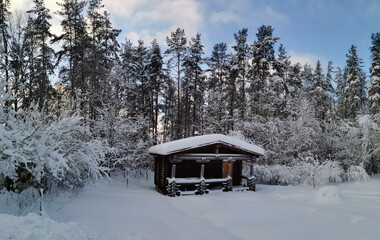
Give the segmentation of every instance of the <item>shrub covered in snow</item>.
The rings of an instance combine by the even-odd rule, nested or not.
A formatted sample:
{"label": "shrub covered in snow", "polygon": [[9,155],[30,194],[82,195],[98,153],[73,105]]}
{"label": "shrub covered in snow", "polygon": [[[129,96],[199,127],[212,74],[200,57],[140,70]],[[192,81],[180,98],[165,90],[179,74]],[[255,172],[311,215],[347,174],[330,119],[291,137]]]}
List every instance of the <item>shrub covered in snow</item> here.
{"label": "shrub covered in snow", "polygon": [[346,175],[348,181],[357,182],[366,182],[369,180],[369,176],[368,175],[364,169],[365,168],[363,168],[359,166],[352,166],[347,170]]}
{"label": "shrub covered in snow", "polygon": [[343,181],[342,177],[344,173],[343,169],[338,162],[329,160],[325,162],[324,162],[318,166],[317,171],[315,175],[319,185],[326,185],[330,183],[339,183]]}
{"label": "shrub covered in snow", "polygon": [[274,165],[269,168],[272,176],[271,183],[277,185],[290,185],[294,184],[294,179],[292,171],[291,173],[291,168],[288,167],[284,165],[280,165],[276,164],[277,165]]}
{"label": "shrub covered in snow", "polygon": [[53,184],[57,184],[61,187],[72,188],[82,185],[85,179],[91,179],[98,178],[105,174],[106,168],[101,166],[109,149],[107,142],[93,138],[91,133],[81,117],[63,117],[59,118],[51,115],[45,116],[40,113],[36,106],[24,112],[21,112],[16,115],[9,114],[0,125],[0,170],[6,178],[6,188],[13,191],[17,190],[20,191],[30,186],[47,189]]}
{"label": "shrub covered in snow", "polygon": [[267,165],[256,165],[254,173],[258,183],[266,184],[285,185],[295,185],[299,184],[318,185],[326,185],[332,183],[339,183],[343,181],[343,176],[344,172],[343,169],[338,162],[332,161],[326,161],[321,164],[317,161],[312,162],[304,162],[300,164],[293,166],[275,165],[271,166]]}
{"label": "shrub covered in snow", "polygon": [[268,166],[266,165],[255,165],[254,168],[254,175],[257,183],[264,184],[270,184],[272,178],[272,174],[270,171]]}

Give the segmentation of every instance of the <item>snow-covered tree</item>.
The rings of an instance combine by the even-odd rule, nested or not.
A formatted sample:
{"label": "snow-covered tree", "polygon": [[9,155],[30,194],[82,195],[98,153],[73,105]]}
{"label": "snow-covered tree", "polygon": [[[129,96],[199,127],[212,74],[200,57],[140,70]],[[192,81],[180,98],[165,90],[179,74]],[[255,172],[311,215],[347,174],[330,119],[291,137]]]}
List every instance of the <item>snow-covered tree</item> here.
{"label": "snow-covered tree", "polygon": [[206,117],[205,122],[205,132],[210,133],[214,132],[221,133],[227,133],[230,129],[230,123],[228,122],[227,111],[227,106],[228,98],[227,94],[228,94],[227,88],[229,76],[230,69],[231,65],[230,64],[231,58],[227,51],[227,43],[217,43],[214,47],[210,58],[207,59],[208,70],[209,74],[207,82],[206,107],[205,105],[207,119]]}
{"label": "snow-covered tree", "polygon": [[[35,105],[30,108],[18,113],[12,112],[8,113],[3,111],[4,107],[0,107],[0,171],[6,178],[6,189],[13,191],[21,191],[30,186],[47,190],[54,184],[61,188],[74,188],[82,186],[88,180],[100,178],[106,173],[107,169],[104,165],[106,155],[110,150],[106,141],[102,140],[94,139],[89,129],[84,123],[83,118],[74,116],[70,117],[57,117],[53,115],[43,115],[38,111],[38,106]],[[4,106],[4,98],[1,98],[0,106]],[[0,92],[0,96],[4,96]]]}
{"label": "snow-covered tree", "polygon": [[[238,117],[240,120],[244,120],[246,116],[247,102],[246,92],[248,75],[249,68],[248,67],[248,59],[250,48],[247,42],[248,30],[247,28],[243,28],[234,34],[235,43],[232,47],[235,52],[232,57],[230,78],[232,78],[230,83],[236,85],[237,91],[232,93],[229,105],[233,108],[238,108]],[[230,110],[231,117],[233,117],[235,109]]]}
{"label": "snow-covered tree", "polygon": [[[264,117],[270,116],[273,111],[271,113],[271,107],[266,100],[266,96],[268,91],[268,86],[276,87],[276,85],[280,83],[276,78],[270,79],[271,72],[273,68],[273,63],[275,60],[275,54],[274,45],[279,38],[273,36],[274,27],[264,25],[259,27],[256,35],[257,39],[254,43],[252,47],[251,72],[250,70],[250,83],[249,92],[251,97],[250,100],[251,115],[260,115]],[[271,80],[275,80],[275,83],[271,84]]]}
{"label": "snow-covered tree", "polygon": [[157,138],[159,134],[158,127],[159,129],[159,116],[161,113],[162,108],[161,105],[162,92],[163,84],[167,76],[166,72],[164,70],[164,65],[163,58],[160,47],[158,44],[157,40],[153,40],[150,47],[148,51],[148,58],[147,67],[148,71],[149,93],[149,110],[150,108],[149,115],[149,128],[152,135],[155,143],[157,143]]}
{"label": "snow-covered tree", "polygon": [[201,122],[200,122],[202,115],[201,109],[204,104],[205,78],[204,72],[201,66],[204,62],[203,56],[204,52],[204,46],[201,41],[201,35],[197,34],[195,37],[191,38],[183,64],[184,72],[183,84],[182,87],[184,94],[182,97],[183,101],[184,108],[182,109],[183,113],[184,131],[185,136],[192,136],[201,129]]}
{"label": "snow-covered tree", "polygon": [[[36,53],[31,62],[31,66],[35,72],[33,76],[33,80],[35,83],[35,89],[29,89],[29,91],[33,92],[33,97],[29,100],[34,100],[38,102],[40,108],[45,105],[44,111],[46,112],[49,106],[45,102],[51,99],[53,91],[50,82],[49,76],[53,74],[54,68],[54,57],[55,51],[49,44],[50,40],[54,37],[50,30],[51,26],[50,21],[52,18],[49,12],[50,10],[45,7],[44,0],[34,0],[34,8],[27,12],[33,16],[30,19],[28,27],[28,37],[34,39],[29,39],[29,43],[33,42]],[[28,50],[33,50],[33,48]]]}
{"label": "snow-covered tree", "polygon": [[375,114],[380,113],[380,33],[378,32],[379,33],[374,33],[371,35],[372,45],[370,48],[371,52],[371,59],[370,78],[371,82],[368,88],[369,98],[368,97],[369,105],[369,109],[372,114]]}
{"label": "snow-covered tree", "polygon": [[182,115],[181,115],[183,107],[181,103],[181,98],[182,94],[181,94],[182,70],[182,66],[184,59],[186,55],[187,47],[187,40],[184,29],[177,28],[175,32],[171,32],[171,36],[166,38],[166,43],[167,41],[168,48],[164,53],[170,56],[169,62],[172,67],[176,79],[177,85],[177,119],[175,128],[176,132],[175,138],[181,138],[183,135],[183,126]]}
{"label": "snow-covered tree", "polygon": [[375,174],[379,172],[379,168],[380,158],[379,159],[380,151],[380,129],[378,125],[373,120],[370,115],[362,115],[358,119],[359,126],[361,130],[361,143],[362,147],[361,166],[369,173]]}
{"label": "snow-covered tree", "polygon": [[346,86],[344,90],[343,96],[343,100],[341,101],[344,117],[347,118],[355,119],[360,112],[365,103],[366,98],[365,85],[365,75],[362,69],[362,59],[358,57],[357,53],[356,46],[352,45],[349,50],[349,53],[347,54],[346,67],[347,75],[345,80],[346,82]]}

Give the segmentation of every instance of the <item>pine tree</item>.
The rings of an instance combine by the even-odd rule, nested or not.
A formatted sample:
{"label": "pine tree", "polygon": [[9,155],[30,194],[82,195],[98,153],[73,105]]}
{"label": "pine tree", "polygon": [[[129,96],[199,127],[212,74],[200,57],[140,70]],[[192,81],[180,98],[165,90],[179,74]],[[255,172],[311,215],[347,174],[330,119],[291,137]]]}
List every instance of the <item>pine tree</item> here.
{"label": "pine tree", "polygon": [[10,14],[9,10],[10,6],[10,1],[8,0],[1,0],[0,3],[0,32],[1,36],[0,37],[2,42],[0,47],[1,49],[1,69],[3,69],[5,73],[4,79],[8,84],[9,80],[9,55],[8,57],[9,51],[9,46],[8,46],[10,35],[9,37],[8,28]]}
{"label": "pine tree", "polygon": [[185,136],[190,136],[194,135],[196,131],[199,131],[200,123],[199,121],[201,116],[201,107],[204,103],[203,95],[204,91],[204,83],[205,77],[201,65],[203,62],[203,49],[204,47],[201,41],[201,36],[202,35],[198,34],[194,37],[193,37],[189,43],[188,51],[185,57],[183,65],[184,69],[184,78],[183,85],[182,89],[185,94],[183,102],[185,106],[184,117],[185,132]]}
{"label": "pine tree", "polygon": [[[230,105],[232,108],[238,108],[239,118],[244,121],[246,113],[245,112],[247,107],[246,104],[247,101],[246,96],[246,89],[248,74],[248,62],[249,46],[247,42],[248,30],[247,28],[243,28],[243,29],[234,34],[235,44],[231,47],[234,49],[235,53],[232,60],[231,78],[231,84],[235,84],[238,89],[238,96],[231,95]],[[232,119],[234,114],[231,108],[230,112]],[[233,88],[232,86],[229,87]],[[233,106],[236,105],[236,107]]]}
{"label": "pine tree", "polygon": [[70,88],[71,109],[78,110],[76,109],[82,110],[81,102],[82,93],[86,91],[85,77],[86,77],[88,73],[86,67],[88,66],[86,62],[86,50],[88,49],[89,39],[86,29],[86,23],[83,15],[83,11],[86,6],[86,2],[82,0],[66,0],[57,4],[62,8],[56,13],[62,17],[61,25],[63,32],[61,35],[53,39],[52,43],[61,42],[61,49],[57,53],[57,64],[60,64],[65,58],[66,64],[61,66],[59,72],[59,76],[63,84],[69,84]]}
{"label": "pine tree", "polygon": [[97,108],[101,107],[101,100],[103,92],[101,86],[101,81],[105,79],[109,74],[107,72],[103,63],[104,61],[104,55],[101,48],[103,21],[102,14],[98,12],[103,8],[100,0],[90,0],[89,3],[87,20],[88,18],[89,47],[88,56],[89,60],[88,64],[90,64],[91,68],[87,77],[86,84],[88,84],[88,88],[89,88],[87,93],[88,97],[89,109],[90,118],[95,120],[97,116]]}
{"label": "pine tree", "polygon": [[227,107],[228,91],[227,91],[229,75],[231,66],[231,56],[227,52],[227,43],[217,43],[214,47],[210,57],[207,61],[209,76],[207,81],[206,108],[206,117],[207,115],[205,126],[207,132],[227,133],[230,129],[229,122],[227,122]]}
{"label": "pine tree", "polygon": [[149,107],[150,111],[149,116],[149,121],[151,136],[153,136],[154,144],[157,144],[157,138],[159,134],[158,128],[159,120],[159,116],[161,112],[162,107],[160,105],[160,100],[162,97],[162,91],[164,81],[167,77],[163,69],[164,65],[163,58],[160,47],[156,39],[152,41],[150,49],[148,51],[148,60],[147,64],[148,74],[148,82],[150,91],[149,94]]}
{"label": "pine tree", "polygon": [[[53,38],[53,34],[50,31],[51,24],[48,22],[52,18],[49,13],[49,9],[45,8],[44,0],[34,0],[35,5],[33,9],[27,12],[34,16],[27,28],[31,28],[28,37],[35,38],[30,42],[33,42],[35,46],[37,54],[34,58],[33,61],[34,66],[32,66],[33,70],[35,73],[33,76],[36,86],[35,92],[32,99],[34,99],[38,102],[40,110],[41,110],[45,102],[51,98],[52,92],[52,88],[50,84],[49,75],[53,74],[54,68],[54,64],[53,62],[55,53],[52,47],[49,46],[49,41]],[[48,106],[46,102],[44,110],[46,114]],[[33,88],[28,90],[33,91]]]}
{"label": "pine tree", "polygon": [[181,113],[182,113],[181,94],[182,69],[182,65],[187,49],[187,40],[184,29],[177,28],[175,32],[171,32],[171,36],[166,38],[167,43],[168,47],[164,54],[171,55],[169,62],[174,67],[174,71],[176,76],[177,86],[177,119],[175,128],[176,132],[175,138],[179,138],[183,137],[183,121]]}
{"label": "pine tree", "polygon": [[16,112],[22,107],[25,100],[25,93],[26,83],[28,76],[28,63],[27,54],[28,47],[27,38],[25,34],[25,24],[20,14],[15,14],[17,15],[12,15],[8,31],[10,37],[8,45],[9,47],[9,65],[8,69],[9,73],[9,85],[13,99],[11,106]]}
{"label": "pine tree", "polygon": [[379,32],[371,34],[372,46],[370,47],[371,53],[371,57],[372,63],[371,61],[370,76],[371,82],[369,88],[368,86],[369,99],[368,97],[369,103],[369,109],[371,114],[376,114],[380,113],[380,34]]}

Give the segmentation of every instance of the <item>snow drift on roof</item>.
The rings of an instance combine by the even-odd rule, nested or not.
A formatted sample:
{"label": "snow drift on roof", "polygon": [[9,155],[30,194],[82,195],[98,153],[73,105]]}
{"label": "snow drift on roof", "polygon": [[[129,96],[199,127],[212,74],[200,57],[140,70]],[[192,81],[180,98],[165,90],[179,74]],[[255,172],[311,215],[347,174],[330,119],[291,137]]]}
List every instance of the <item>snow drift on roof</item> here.
{"label": "snow drift on roof", "polygon": [[255,145],[248,143],[236,138],[220,134],[211,134],[209,135],[205,135],[186,138],[165,143],[154,146],[149,149],[149,154],[160,155],[168,155],[186,150],[197,148],[204,146],[215,144],[219,143],[232,146],[237,149],[258,155],[264,155],[264,149]]}

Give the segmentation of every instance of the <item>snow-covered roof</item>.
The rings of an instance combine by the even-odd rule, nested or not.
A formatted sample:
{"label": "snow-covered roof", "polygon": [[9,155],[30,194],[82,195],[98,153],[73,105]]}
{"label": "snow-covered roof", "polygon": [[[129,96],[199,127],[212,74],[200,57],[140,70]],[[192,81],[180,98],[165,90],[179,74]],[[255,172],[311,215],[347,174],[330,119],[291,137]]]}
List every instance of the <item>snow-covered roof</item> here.
{"label": "snow-covered roof", "polygon": [[190,137],[161,144],[154,146],[149,149],[149,154],[160,155],[168,155],[187,150],[215,144],[221,144],[228,145],[243,151],[258,155],[264,155],[264,149],[255,145],[246,142],[239,139],[233,137],[220,134],[209,134],[211,135],[206,135]]}

